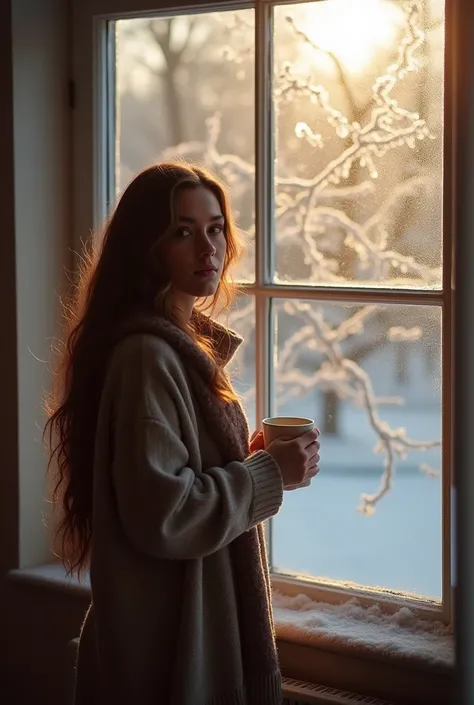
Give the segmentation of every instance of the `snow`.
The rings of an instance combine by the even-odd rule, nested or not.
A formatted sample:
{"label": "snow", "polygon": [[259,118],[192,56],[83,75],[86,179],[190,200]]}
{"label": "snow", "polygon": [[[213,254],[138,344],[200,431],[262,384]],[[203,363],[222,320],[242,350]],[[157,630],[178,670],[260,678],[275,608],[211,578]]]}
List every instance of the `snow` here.
{"label": "snow", "polygon": [[302,594],[290,597],[274,591],[273,601],[276,631],[279,638],[324,649],[351,652],[357,652],[357,656],[368,655],[395,658],[406,661],[427,663],[439,667],[451,667],[454,663],[454,639],[451,628],[438,621],[421,619],[411,610],[404,606],[392,613],[384,612],[380,603],[367,607],[362,605],[357,598],[350,599],[343,604],[335,605],[314,601]]}
{"label": "snow", "polygon": [[[334,438],[322,435],[320,473],[309,488],[285,493],[283,506],[272,522],[272,565],[276,572],[293,573],[353,582],[372,587],[380,586],[434,599],[440,599],[442,590],[442,485],[439,477],[427,477],[418,466],[425,461],[437,469],[442,464],[438,448],[422,453],[410,452],[406,460],[399,460],[392,490],[381,502],[373,516],[365,516],[357,511],[361,493],[377,491],[383,469],[383,457],[373,453],[375,434],[370,434],[365,422],[365,414],[344,403],[341,410],[341,434]],[[427,408],[386,409],[383,416],[393,425],[404,421],[411,433],[421,438],[439,437],[439,410]],[[309,398],[300,408],[302,414],[315,416],[316,404],[311,408]]]}
{"label": "snow", "polygon": [[[382,500],[374,516],[363,516],[357,509],[361,492],[374,492],[378,486],[382,469],[382,458],[373,453],[373,439],[364,432],[357,412],[344,407],[344,425],[352,430],[337,438],[321,437],[321,471],[309,488],[285,493],[283,506],[272,522],[272,563],[275,571],[303,574],[353,582],[372,587],[381,586],[435,599],[441,598],[442,554],[442,489],[440,479],[428,477],[419,470],[419,462],[426,461],[439,468],[440,460],[435,450],[425,453],[410,453],[406,461],[399,461],[392,491]],[[414,411],[407,424],[408,428],[414,427],[420,436],[436,431],[429,424],[439,423],[439,415]]]}

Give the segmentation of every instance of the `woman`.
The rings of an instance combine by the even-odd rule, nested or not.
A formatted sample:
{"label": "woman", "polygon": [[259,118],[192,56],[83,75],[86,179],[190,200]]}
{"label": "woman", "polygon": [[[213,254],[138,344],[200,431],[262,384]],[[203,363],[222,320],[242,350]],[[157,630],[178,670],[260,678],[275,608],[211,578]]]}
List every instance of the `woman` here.
{"label": "woman", "polygon": [[225,370],[242,339],[203,314],[202,305],[214,306],[223,294],[230,301],[229,269],[239,253],[237,237],[224,188],[202,168],[161,163],[140,173],[124,192],[105,229],[98,255],[88,260],[81,277],[76,302],[70,313],[68,338],[57,377],[58,387],[50,403],[49,434],[59,439],[50,456],[60,470],[55,500],[61,492],[64,517],[58,531],[62,539],[62,557],[70,570],[90,569],[92,602],[81,633],[76,682],[76,702],[132,705],[271,705],[281,702],[281,682],[275,648],[270,598],[270,586],[262,523],[280,510],[283,488],[307,485],[318,470],[317,430],[295,440],[276,440],[263,451],[262,434],[254,434],[249,446],[247,422]]}

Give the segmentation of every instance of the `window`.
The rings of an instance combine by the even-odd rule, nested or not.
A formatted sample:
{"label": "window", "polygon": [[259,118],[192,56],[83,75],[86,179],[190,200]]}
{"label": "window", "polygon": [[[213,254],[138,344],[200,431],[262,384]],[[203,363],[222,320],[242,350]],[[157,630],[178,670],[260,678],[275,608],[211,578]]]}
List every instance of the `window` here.
{"label": "window", "polygon": [[[428,603],[450,617],[450,394],[451,282],[449,231],[443,195],[451,193],[444,168],[444,4],[442,0],[320,0],[293,4],[262,1],[183,11],[171,1],[166,11],[119,0],[98,20],[95,98],[85,96],[81,111],[94,110],[95,122],[75,138],[80,177],[85,178],[91,166],[82,152],[95,136],[95,202],[75,201],[99,220],[135,172],[157,159],[181,157],[205,163],[229,184],[238,221],[248,240],[247,252],[236,273],[243,289],[226,321],[246,338],[233,372],[252,426],[269,413],[312,416],[321,430],[321,473],[309,489],[286,494],[284,506],[269,528],[272,570],[276,582],[285,575],[330,589],[340,586],[400,593]],[[92,68],[86,63],[76,68],[82,75]]]}

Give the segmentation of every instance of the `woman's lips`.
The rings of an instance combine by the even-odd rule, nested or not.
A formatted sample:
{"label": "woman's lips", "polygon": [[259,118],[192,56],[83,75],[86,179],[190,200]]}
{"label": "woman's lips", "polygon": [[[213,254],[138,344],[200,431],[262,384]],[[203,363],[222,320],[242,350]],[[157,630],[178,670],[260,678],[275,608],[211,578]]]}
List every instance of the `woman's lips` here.
{"label": "woman's lips", "polygon": [[207,278],[211,278],[216,275],[217,271],[215,268],[208,268],[210,269],[205,269],[196,271],[195,274],[201,277]]}

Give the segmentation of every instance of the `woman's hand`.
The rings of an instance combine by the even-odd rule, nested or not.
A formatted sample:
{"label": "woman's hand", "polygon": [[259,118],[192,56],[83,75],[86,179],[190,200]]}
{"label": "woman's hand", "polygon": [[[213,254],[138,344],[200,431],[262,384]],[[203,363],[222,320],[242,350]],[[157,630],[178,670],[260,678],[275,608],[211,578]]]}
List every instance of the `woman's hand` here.
{"label": "woman's hand", "polygon": [[[298,439],[277,439],[276,446],[279,443],[287,446],[287,450],[294,445],[300,446],[302,441],[304,442],[305,466],[302,476],[298,477],[299,481],[295,483],[289,482],[286,478],[286,467],[284,471],[283,470],[285,490],[293,490],[310,486],[312,479],[319,473],[319,457],[320,443],[318,439],[320,433],[318,429],[314,429]],[[250,438],[250,452],[253,453],[261,450],[265,450],[263,434],[263,431],[255,431]],[[269,449],[270,454],[280,463],[280,469],[283,464],[280,459],[281,451],[276,452],[276,448],[270,444]],[[295,465],[294,460],[290,465]],[[301,448],[297,449],[301,452]]]}
{"label": "woman's hand", "polygon": [[250,439],[250,453],[254,453],[260,450],[264,450],[264,444],[263,431],[256,430],[252,435]]}
{"label": "woman's hand", "polygon": [[312,479],[319,473],[319,454],[320,444],[318,439],[319,435],[319,429],[315,429],[295,438],[278,438],[270,443],[265,450],[272,455],[279,466],[281,472],[285,491],[309,486]]}

